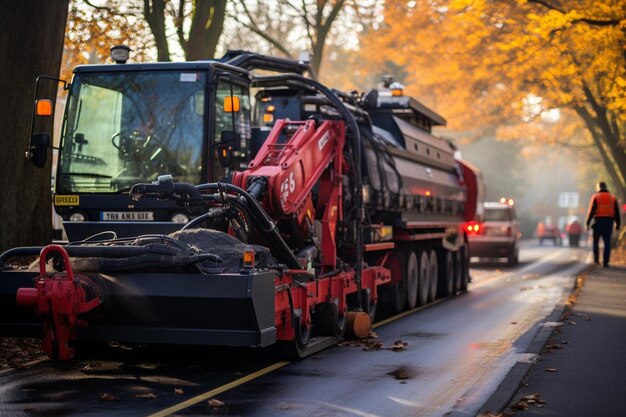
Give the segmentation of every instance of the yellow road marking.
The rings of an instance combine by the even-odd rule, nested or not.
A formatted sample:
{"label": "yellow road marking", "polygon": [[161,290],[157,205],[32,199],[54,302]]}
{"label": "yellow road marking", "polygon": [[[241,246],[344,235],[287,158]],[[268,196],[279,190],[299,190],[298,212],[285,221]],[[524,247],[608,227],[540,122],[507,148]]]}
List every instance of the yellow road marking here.
{"label": "yellow road marking", "polygon": [[290,363],[287,361],[281,361],[248,375],[243,377],[217,388],[199,395],[183,402],[150,415],[149,417],[164,417],[189,407],[227,391],[278,369]]}
{"label": "yellow road marking", "polygon": [[[171,407],[150,415],[147,417],[165,417],[189,407],[241,385],[280,368],[290,363],[287,360],[282,362],[278,362],[265,368],[227,384],[202,394]],[[398,314],[376,323],[371,327],[374,329],[408,316],[414,313],[433,306],[447,300],[451,297],[442,298],[423,306],[418,307]]]}

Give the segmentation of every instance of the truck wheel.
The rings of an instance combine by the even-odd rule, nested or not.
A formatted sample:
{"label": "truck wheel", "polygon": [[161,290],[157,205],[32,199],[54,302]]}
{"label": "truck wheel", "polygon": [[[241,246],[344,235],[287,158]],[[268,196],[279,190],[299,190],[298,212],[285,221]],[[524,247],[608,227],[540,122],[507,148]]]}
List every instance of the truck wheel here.
{"label": "truck wheel", "polygon": [[423,250],[425,251],[421,251],[419,267],[419,271],[418,300],[418,305],[423,305],[427,304],[430,291],[431,274],[430,261],[427,251]]}
{"label": "truck wheel", "polygon": [[390,257],[385,266],[391,270],[393,280],[399,277],[399,280],[388,285],[381,286],[380,289],[385,293],[383,298],[385,301],[385,306],[389,313],[393,314],[397,314],[403,311],[406,304],[407,293],[406,292],[406,278],[405,278],[401,262],[396,255]]}
{"label": "truck wheel", "polygon": [[415,308],[417,304],[418,290],[418,273],[419,275],[418,266],[418,262],[417,257],[414,251],[409,251],[407,256],[405,256],[406,262],[405,260],[404,276],[406,280],[406,290],[407,308],[411,309]]}
{"label": "truck wheel", "polygon": [[326,302],[328,303],[323,303],[316,306],[316,312],[313,319],[313,327],[315,335],[324,336],[329,336],[341,338],[343,337],[346,329],[346,319],[345,314],[339,314],[337,305],[333,302]]}
{"label": "truck wheel", "polygon": [[514,248],[509,255],[507,265],[511,267],[515,266],[518,264],[519,260],[518,254],[518,250]]}
{"label": "truck wheel", "polygon": [[468,245],[466,244],[460,248],[461,256],[461,269],[462,273],[461,286],[461,291],[463,292],[467,291],[467,287],[470,279],[469,272],[469,254]]}
{"label": "truck wheel", "polygon": [[454,268],[454,260],[453,253],[450,251],[442,248],[439,253],[438,259],[439,263],[439,269],[442,279],[439,279],[438,291],[437,295],[439,298],[443,298],[447,297],[454,292],[455,279]]}
{"label": "truck wheel", "polygon": [[439,275],[438,277],[439,272],[437,255],[435,250],[431,250],[429,255],[430,277],[430,284],[429,288],[428,301],[430,302],[434,301],[437,297],[437,291],[438,287]]}
{"label": "truck wheel", "polygon": [[463,267],[462,266],[462,252],[460,247],[454,254],[454,291],[455,293],[461,290],[462,286]]}

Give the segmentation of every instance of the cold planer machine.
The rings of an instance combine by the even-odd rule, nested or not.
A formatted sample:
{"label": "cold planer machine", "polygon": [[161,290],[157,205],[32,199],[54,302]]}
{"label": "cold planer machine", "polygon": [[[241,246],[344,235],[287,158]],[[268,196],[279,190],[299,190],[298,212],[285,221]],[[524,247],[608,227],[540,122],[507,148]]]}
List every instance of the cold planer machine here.
{"label": "cold planer machine", "polygon": [[[386,255],[376,264],[363,264],[361,227],[363,220],[360,175],[360,141],[355,120],[331,91],[322,91],[348,122],[353,142],[346,143],[345,121],[337,120],[278,121],[247,170],[233,174],[233,183],[213,183],[196,186],[174,182],[170,176],[163,176],[155,183],[134,185],[130,193],[133,199],[152,197],[173,200],[182,206],[202,206],[206,212],[172,235],[152,235],[133,238],[11,249],[0,256],[0,335],[42,337],[44,350],[52,359],[69,360],[75,355],[74,341],[114,341],[128,343],[165,343],[264,347],[281,341],[291,356],[302,357],[329,344],[315,344],[314,336],[324,336],[333,342],[344,335],[347,326],[356,335],[367,336],[378,297],[376,288],[391,281],[391,272],[384,266]],[[10,258],[38,254],[40,261],[26,271],[9,265]],[[354,196],[348,204],[342,198],[344,191]],[[337,256],[337,247],[342,246],[342,259]],[[302,83],[314,83],[293,75]],[[287,231],[279,233],[277,224]]]}

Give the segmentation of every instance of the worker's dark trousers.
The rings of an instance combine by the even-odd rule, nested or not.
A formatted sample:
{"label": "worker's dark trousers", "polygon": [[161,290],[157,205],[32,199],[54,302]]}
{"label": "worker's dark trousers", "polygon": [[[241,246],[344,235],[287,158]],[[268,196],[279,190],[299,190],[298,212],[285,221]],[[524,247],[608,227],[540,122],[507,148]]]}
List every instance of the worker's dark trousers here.
{"label": "worker's dark trousers", "polygon": [[605,266],[609,263],[611,247],[611,236],[614,225],[613,218],[605,217],[595,218],[595,223],[593,226],[593,254],[595,263],[599,263],[599,240],[601,236],[604,243],[603,259],[603,263]]}

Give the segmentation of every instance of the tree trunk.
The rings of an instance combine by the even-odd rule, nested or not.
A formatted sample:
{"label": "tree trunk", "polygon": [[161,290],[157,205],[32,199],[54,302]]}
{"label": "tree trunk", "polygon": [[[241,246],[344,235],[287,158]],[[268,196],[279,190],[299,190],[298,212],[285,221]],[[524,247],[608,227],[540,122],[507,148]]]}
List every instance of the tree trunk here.
{"label": "tree trunk", "polygon": [[217,45],[223,29],[226,10],[226,0],[196,0],[194,3],[194,8],[189,36],[185,46],[185,54],[188,61],[214,58]]}
{"label": "tree trunk", "polygon": [[[626,177],[626,166],[620,166],[615,157],[612,147],[607,144],[607,139],[600,131],[597,120],[592,116],[586,108],[582,107],[575,107],[576,111],[585,123],[592,136],[605,167],[617,189],[615,192],[623,201],[626,201],[626,182],[622,179]],[[620,148],[618,152],[623,152]]]}
{"label": "tree trunk", "polygon": [[165,27],[165,4],[164,0],[144,0],[144,17],[148,24],[155,39],[155,43],[157,50],[157,60],[159,61],[166,62],[171,60],[170,56]]}
{"label": "tree trunk", "polygon": [[[3,2],[0,23],[2,34],[0,38],[0,60],[3,64],[0,68],[0,100],[3,109],[0,113],[0,185],[2,192],[0,208],[0,251],[17,246],[46,244],[52,239],[51,196],[51,168],[50,157],[44,169],[35,168],[24,156],[29,143],[35,81],[37,75],[59,76],[69,0],[33,0],[27,1],[13,0]],[[54,98],[56,94],[56,83],[48,82],[45,96]],[[51,121],[39,131],[53,132]]]}

